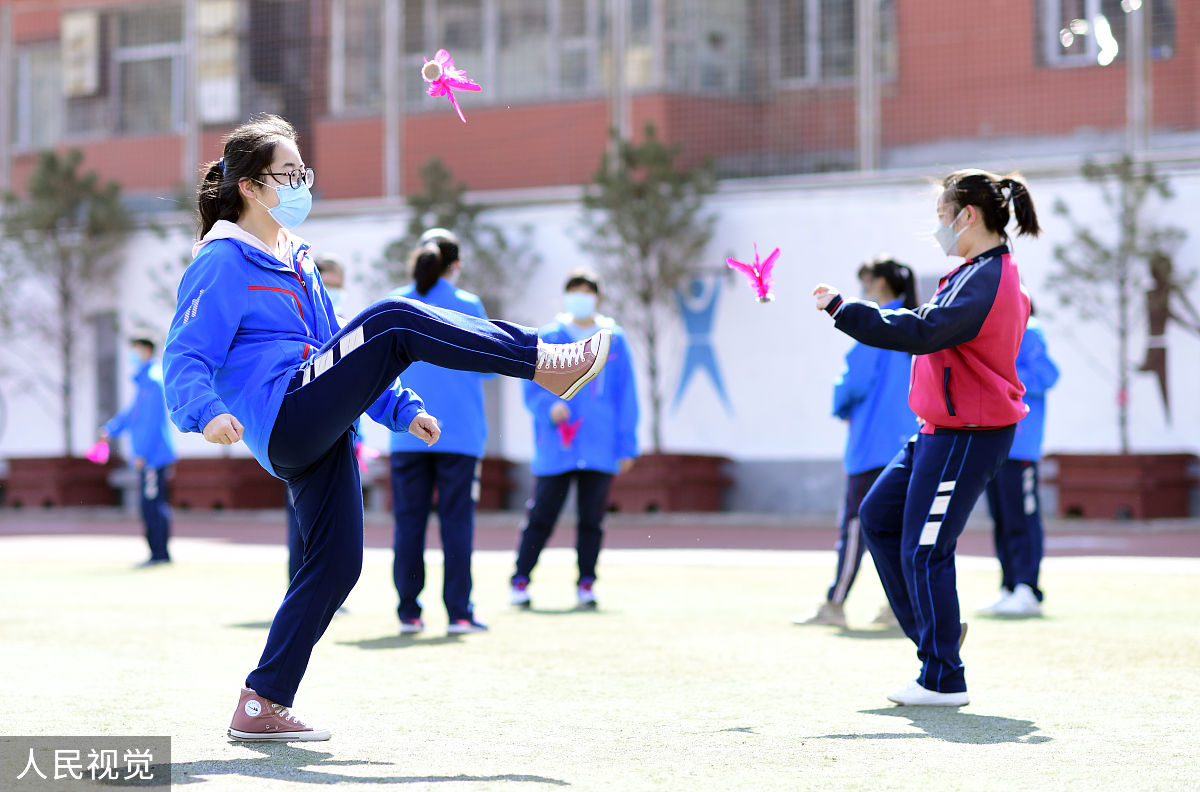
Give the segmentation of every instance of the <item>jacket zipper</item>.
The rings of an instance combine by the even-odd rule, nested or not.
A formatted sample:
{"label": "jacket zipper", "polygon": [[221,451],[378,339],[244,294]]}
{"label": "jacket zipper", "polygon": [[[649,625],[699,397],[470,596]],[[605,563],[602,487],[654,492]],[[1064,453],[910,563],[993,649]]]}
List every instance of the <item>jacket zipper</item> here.
{"label": "jacket zipper", "polygon": [[944,399],[949,416],[956,416],[950,396],[950,384],[951,368],[947,365],[943,370],[943,385]]}

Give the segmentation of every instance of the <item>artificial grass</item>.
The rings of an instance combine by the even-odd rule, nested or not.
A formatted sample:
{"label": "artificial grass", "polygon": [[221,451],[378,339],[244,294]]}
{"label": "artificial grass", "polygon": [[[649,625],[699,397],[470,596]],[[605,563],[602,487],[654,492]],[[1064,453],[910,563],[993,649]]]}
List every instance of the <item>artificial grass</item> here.
{"label": "artificial grass", "polygon": [[548,550],[534,575],[532,613],[506,605],[511,553],[478,553],[474,564],[477,611],[494,629],[486,634],[447,638],[436,553],[431,555],[425,600],[428,631],[415,639],[398,636],[389,552],[369,550],[359,585],[320,643],[296,701],[297,714],[335,732],[329,743],[235,744],[224,735],[242,680],[255,663],[285,585],[284,549],[184,540],[173,543],[173,565],[132,571],[145,545],[127,537],[20,537],[0,540],[0,669],[0,734],[172,735],[174,785],[206,790],[285,790],[332,782],[349,791],[394,784],[445,791],[573,788],[582,790],[959,789],[1183,789],[1195,784],[1195,710],[1200,701],[1200,631],[1195,629],[1195,603],[1200,600],[1200,559],[1051,558],[1044,565],[1047,617],[1028,621],[981,620],[969,611],[994,594],[999,577],[992,559],[960,558],[960,594],[971,630],[963,652],[972,703],[961,710],[892,707],[883,695],[916,676],[915,648],[902,635],[867,624],[884,599],[868,559],[846,606],[852,628],[795,627],[790,620],[819,601],[833,572],[833,553],[741,551],[608,551],[602,556],[599,612],[575,612],[571,552]]}

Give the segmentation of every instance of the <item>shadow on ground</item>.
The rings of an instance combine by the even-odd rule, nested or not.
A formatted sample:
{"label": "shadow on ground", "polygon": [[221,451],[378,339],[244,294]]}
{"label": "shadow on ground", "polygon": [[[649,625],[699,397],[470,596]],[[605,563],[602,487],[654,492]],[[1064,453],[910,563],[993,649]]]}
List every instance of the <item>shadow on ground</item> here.
{"label": "shadow on ground", "polygon": [[211,776],[245,776],[248,789],[254,779],[274,779],[297,783],[327,784],[346,783],[369,784],[401,784],[447,782],[474,782],[481,783],[503,781],[560,786],[570,786],[568,782],[558,779],[526,774],[505,774],[485,776],[456,775],[452,776],[398,776],[394,775],[362,776],[326,771],[331,768],[359,766],[380,767],[394,763],[357,760],[335,760],[332,753],[302,749],[286,743],[256,743],[230,742],[235,746],[248,749],[262,756],[249,755],[245,758],[177,763],[171,765],[173,785],[182,785],[205,782]]}
{"label": "shadow on ground", "polygon": [[859,711],[865,714],[904,718],[925,733],[897,732],[822,735],[819,739],[908,739],[929,737],[949,742],[976,744],[1019,743],[1026,744],[1039,744],[1051,741],[1051,737],[1033,734],[1039,729],[1032,721],[995,716],[978,715],[963,712],[955,708],[933,707],[891,707]]}
{"label": "shadow on ground", "polygon": [[428,647],[460,643],[467,636],[462,634],[452,634],[432,636],[425,636],[418,634],[402,634],[396,633],[374,638],[351,641],[339,641],[337,645],[348,646],[368,650],[376,650],[399,649],[419,647]]}

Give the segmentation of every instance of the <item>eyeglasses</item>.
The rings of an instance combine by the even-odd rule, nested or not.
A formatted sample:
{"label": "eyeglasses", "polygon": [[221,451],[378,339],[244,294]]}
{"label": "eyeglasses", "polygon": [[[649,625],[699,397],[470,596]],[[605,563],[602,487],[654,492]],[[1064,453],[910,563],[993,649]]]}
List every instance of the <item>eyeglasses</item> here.
{"label": "eyeglasses", "polygon": [[278,177],[286,177],[289,185],[292,189],[297,189],[302,185],[312,188],[315,181],[315,174],[312,168],[305,168],[303,169],[297,169],[286,172],[276,172],[266,171],[261,175],[270,175]]}

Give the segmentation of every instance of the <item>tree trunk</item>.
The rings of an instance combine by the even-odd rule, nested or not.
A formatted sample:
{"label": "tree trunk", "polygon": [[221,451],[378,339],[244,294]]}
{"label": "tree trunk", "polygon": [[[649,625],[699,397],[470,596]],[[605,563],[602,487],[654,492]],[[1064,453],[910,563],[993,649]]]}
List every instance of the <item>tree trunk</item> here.
{"label": "tree trunk", "polygon": [[61,414],[61,424],[64,440],[64,450],[67,457],[73,456],[73,417],[72,400],[73,370],[72,366],[74,343],[73,330],[74,324],[74,296],[71,289],[70,278],[70,267],[65,260],[61,265],[58,288],[60,374]]}
{"label": "tree trunk", "polygon": [[1133,244],[1136,239],[1136,224],[1134,188],[1127,179],[1122,182],[1121,194],[1122,212],[1121,228],[1116,266],[1117,304],[1116,331],[1118,343],[1118,424],[1120,453],[1129,454],[1128,408],[1129,394],[1129,371],[1130,365],[1128,357],[1130,268]]}
{"label": "tree trunk", "polygon": [[648,358],[647,365],[650,382],[650,391],[653,451],[657,453],[661,452],[662,446],[661,416],[662,412],[662,399],[659,378],[657,325],[655,307],[653,304],[646,306],[646,315],[647,321],[645,331]]}

